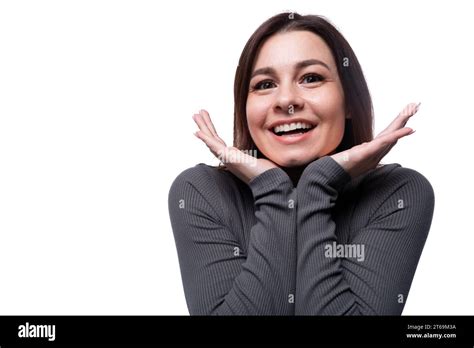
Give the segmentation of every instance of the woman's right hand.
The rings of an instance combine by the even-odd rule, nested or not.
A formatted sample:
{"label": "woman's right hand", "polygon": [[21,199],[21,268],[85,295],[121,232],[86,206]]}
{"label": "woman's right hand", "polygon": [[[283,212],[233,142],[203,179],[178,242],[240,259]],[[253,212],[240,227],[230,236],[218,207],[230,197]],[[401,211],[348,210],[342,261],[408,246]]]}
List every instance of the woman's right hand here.
{"label": "woman's right hand", "polygon": [[235,175],[247,184],[254,178],[266,171],[278,167],[275,163],[269,160],[260,158],[253,157],[234,147],[227,146],[223,140],[218,136],[207,110],[200,110],[199,114],[194,114],[193,118],[200,130],[194,133],[195,136],[204,142],[213,154]]}

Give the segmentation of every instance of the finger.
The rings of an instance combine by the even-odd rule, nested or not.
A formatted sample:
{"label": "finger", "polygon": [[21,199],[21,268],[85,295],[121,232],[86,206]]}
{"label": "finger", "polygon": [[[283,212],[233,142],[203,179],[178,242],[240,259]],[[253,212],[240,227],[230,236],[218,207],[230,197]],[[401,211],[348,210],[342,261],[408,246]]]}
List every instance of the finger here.
{"label": "finger", "polygon": [[411,128],[406,127],[378,137],[370,142],[360,145],[365,145],[366,149],[371,156],[375,156],[379,153],[385,148],[395,143],[400,138],[409,134],[413,131]]}
{"label": "finger", "polygon": [[216,138],[225,146],[227,146],[226,145],[225,141],[221,139],[218,135],[212,122],[209,114],[206,110],[202,109],[201,111],[200,109],[200,114],[205,122],[212,135]]}
{"label": "finger", "polygon": [[377,165],[390,151],[396,144],[399,139],[403,137],[415,133],[411,128],[406,127],[385,135],[377,139],[375,139],[371,142],[366,144],[367,147],[365,151],[369,152],[369,156],[377,159],[376,161]]}
{"label": "finger", "polygon": [[401,128],[405,126],[411,116],[413,116],[418,110],[421,103],[415,104],[416,103],[411,103],[406,106],[392,122],[389,126],[380,133],[378,134],[376,138],[383,135]]}
{"label": "finger", "polygon": [[407,120],[417,112],[421,103],[415,104],[417,103],[409,103],[399,114],[399,116],[401,120]]}
{"label": "finger", "polygon": [[212,136],[219,140],[219,142],[225,146],[226,146],[225,142],[218,136],[213,125],[208,113],[202,113],[201,111],[205,111],[206,110],[201,110],[200,113],[193,116],[193,119],[195,119],[200,127],[207,135]]}
{"label": "finger", "polygon": [[407,116],[414,113],[419,107],[419,105],[422,103],[415,104],[417,103],[410,103],[399,113],[402,115]]}
{"label": "finger", "polygon": [[403,127],[405,128],[398,129],[394,131],[377,138],[372,142],[376,143],[380,146],[387,146],[397,141],[401,138],[403,137],[414,133],[414,129],[407,127]]}
{"label": "finger", "polygon": [[413,134],[416,131],[414,130],[413,129],[411,133],[410,131],[407,135],[406,132],[403,132],[401,137],[396,140],[389,145],[381,152],[378,162],[380,162],[397,143],[400,138],[405,136]]}
{"label": "finger", "polygon": [[218,157],[226,146],[227,145],[223,144],[212,135],[209,135],[202,131],[198,131],[193,134],[206,144],[206,145],[216,157]]}
{"label": "finger", "polygon": [[391,124],[387,127],[387,131],[389,132],[401,128],[405,126],[409,118],[415,114],[418,110],[420,103],[416,104],[414,103],[410,103],[403,109]]}
{"label": "finger", "polygon": [[200,109],[200,114],[202,115],[205,122],[207,126],[213,135],[217,137],[218,136],[214,126],[210,118],[210,116],[208,112],[206,110],[202,109],[201,111]]}
{"label": "finger", "polygon": [[194,114],[193,116],[193,120],[195,121],[199,128],[202,132],[209,136],[213,136],[213,135],[209,129],[202,116],[203,115],[198,114]]}

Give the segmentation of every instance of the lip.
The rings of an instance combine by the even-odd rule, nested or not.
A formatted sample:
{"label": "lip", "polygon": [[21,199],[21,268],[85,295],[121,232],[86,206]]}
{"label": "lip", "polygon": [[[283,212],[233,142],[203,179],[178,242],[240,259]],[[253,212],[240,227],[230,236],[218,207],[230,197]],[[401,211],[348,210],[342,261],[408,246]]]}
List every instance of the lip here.
{"label": "lip", "polygon": [[274,133],[272,129],[268,130],[274,138],[275,139],[281,143],[285,145],[289,145],[304,141],[310,137],[312,133],[317,127],[317,125],[316,124],[313,128],[306,132],[301,134],[296,134],[289,136],[279,136]]}

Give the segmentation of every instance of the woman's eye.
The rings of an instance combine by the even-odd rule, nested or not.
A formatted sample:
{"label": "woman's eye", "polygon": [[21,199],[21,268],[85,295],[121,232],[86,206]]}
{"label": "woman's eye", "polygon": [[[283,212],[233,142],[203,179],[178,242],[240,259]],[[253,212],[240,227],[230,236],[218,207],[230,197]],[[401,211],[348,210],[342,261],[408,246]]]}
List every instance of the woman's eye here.
{"label": "woman's eye", "polygon": [[323,81],[325,79],[321,76],[316,74],[308,74],[303,77],[303,81],[306,81],[307,83],[311,83]]}
{"label": "woman's eye", "polygon": [[[303,77],[303,82],[308,83],[322,82],[324,79],[323,77],[317,74],[312,73],[304,76]],[[256,90],[263,90],[275,87],[275,85],[272,81],[268,80],[267,80],[259,82],[255,85],[253,89]]]}
{"label": "woman's eye", "polygon": [[263,81],[256,84],[254,88],[254,89],[259,90],[271,88],[273,84],[273,82],[266,80],[268,81]]}

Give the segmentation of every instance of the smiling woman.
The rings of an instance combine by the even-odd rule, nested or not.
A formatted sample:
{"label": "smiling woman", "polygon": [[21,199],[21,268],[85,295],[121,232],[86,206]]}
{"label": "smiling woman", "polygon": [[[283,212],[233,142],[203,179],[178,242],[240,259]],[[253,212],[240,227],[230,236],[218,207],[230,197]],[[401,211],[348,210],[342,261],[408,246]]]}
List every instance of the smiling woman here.
{"label": "smiling woman", "polygon": [[[242,53],[237,70],[235,81],[235,101],[234,146],[238,148],[254,148],[255,144],[250,134],[246,116],[246,112],[258,111],[258,106],[251,101],[258,101],[256,93],[249,93],[249,89],[259,89],[273,87],[271,83],[262,85],[261,80],[265,74],[275,77],[286,78],[281,74],[294,74],[292,81],[296,79],[295,84],[304,87],[303,82],[307,85],[307,94],[311,93],[312,108],[321,100],[325,102],[324,106],[347,107],[342,112],[347,119],[345,137],[339,145],[338,151],[346,150],[356,144],[372,140],[372,122],[373,115],[372,104],[368,88],[359,63],[351,47],[344,38],[327,20],[319,16],[299,16],[297,13],[294,19],[289,19],[287,14],[281,14],[264,23],[250,38]],[[293,109],[300,105],[293,105],[291,101],[286,101]],[[294,60],[294,67],[288,66]],[[312,82],[308,83],[308,78],[313,78]],[[324,88],[315,88],[324,84]],[[331,97],[327,102],[326,97]]]}
{"label": "smiling woman", "polygon": [[[234,145],[229,147],[218,135],[206,110],[192,116],[200,130],[195,134],[225,166],[217,168],[199,164],[182,172],[174,181],[169,191],[169,212],[177,248],[185,295],[190,314],[249,315],[356,315],[401,314],[430,228],[434,205],[434,192],[428,180],[420,173],[397,164],[380,166],[379,162],[401,138],[415,132],[405,124],[418,110],[419,104],[408,104],[388,127],[374,138],[372,132],[373,114],[371,97],[358,60],[346,40],[327,20],[319,16],[281,13],[264,22],[250,38],[241,55],[235,79]],[[249,152],[258,154],[253,159]]]}
{"label": "smiling woman", "polygon": [[[252,75],[246,108],[248,128],[252,139],[257,147],[266,156],[282,167],[292,167],[306,164],[316,158],[332,152],[341,142],[344,131],[345,108],[343,88],[338,76],[337,68],[329,48],[320,37],[308,31],[289,31],[271,37],[263,44],[255,64],[257,68]],[[289,132],[291,123],[302,123],[312,127],[305,133]],[[282,134],[276,134],[275,126],[285,125]]]}

